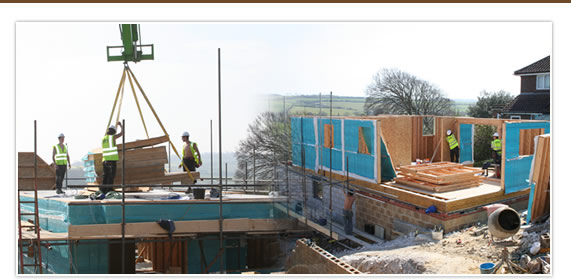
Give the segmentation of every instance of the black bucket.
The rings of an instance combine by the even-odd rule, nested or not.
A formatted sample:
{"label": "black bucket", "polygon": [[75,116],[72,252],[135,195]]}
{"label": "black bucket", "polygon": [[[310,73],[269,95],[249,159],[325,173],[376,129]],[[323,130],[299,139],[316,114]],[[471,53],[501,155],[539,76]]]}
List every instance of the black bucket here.
{"label": "black bucket", "polygon": [[204,199],[205,195],[205,189],[195,188],[191,191],[193,192],[194,199]]}

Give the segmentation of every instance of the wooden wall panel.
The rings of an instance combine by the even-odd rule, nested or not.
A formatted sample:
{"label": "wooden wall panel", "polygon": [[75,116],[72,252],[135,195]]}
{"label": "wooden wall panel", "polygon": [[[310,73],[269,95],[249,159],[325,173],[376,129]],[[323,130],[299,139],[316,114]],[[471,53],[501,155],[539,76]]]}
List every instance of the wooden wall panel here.
{"label": "wooden wall panel", "polygon": [[402,165],[410,165],[412,149],[412,123],[413,118],[410,116],[395,116],[393,117],[388,117],[382,118],[380,122],[381,126],[381,131],[395,168]]}

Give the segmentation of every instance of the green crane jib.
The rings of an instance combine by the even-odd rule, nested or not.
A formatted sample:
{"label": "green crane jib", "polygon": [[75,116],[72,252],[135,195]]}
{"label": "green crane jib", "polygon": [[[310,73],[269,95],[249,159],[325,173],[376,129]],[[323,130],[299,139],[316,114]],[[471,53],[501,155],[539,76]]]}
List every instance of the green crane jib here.
{"label": "green crane jib", "polygon": [[[130,61],[134,62],[138,62],[142,60],[154,60],[154,48],[153,44],[142,45],[140,42],[140,27],[136,24],[119,24],[120,29],[121,37],[123,44],[122,46],[107,46],[107,61],[121,61],[126,63]],[[110,55],[110,49],[115,49],[117,48],[121,49],[121,55]],[[143,47],[147,48],[150,47],[150,54],[143,54]]]}

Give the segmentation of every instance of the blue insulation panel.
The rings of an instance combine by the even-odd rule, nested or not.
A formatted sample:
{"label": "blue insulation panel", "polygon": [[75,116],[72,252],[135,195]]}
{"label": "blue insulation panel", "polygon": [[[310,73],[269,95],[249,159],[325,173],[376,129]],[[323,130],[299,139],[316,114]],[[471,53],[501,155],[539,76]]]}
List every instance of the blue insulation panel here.
{"label": "blue insulation panel", "polygon": [[391,159],[387,151],[386,146],[384,142],[381,137],[381,180],[385,181],[390,180],[391,180],[396,177],[396,174],[393,167]]}
{"label": "blue insulation panel", "polygon": [[343,156],[341,151],[334,149],[330,151],[332,149],[326,148],[322,148],[322,164],[324,168],[330,168],[330,152],[332,155],[332,169],[337,171],[341,171],[343,166]]}
{"label": "blue insulation panel", "polygon": [[312,118],[303,118],[303,124],[302,122],[303,132],[303,142],[304,144],[308,144],[315,145],[316,143],[314,125],[314,119]]}
{"label": "blue insulation panel", "polygon": [[348,158],[348,162],[349,172],[361,176],[372,179],[375,179],[375,172],[374,157],[369,155],[364,154],[352,153],[346,153],[346,157]]}
{"label": "blue insulation panel", "polygon": [[529,187],[529,183],[528,181],[533,155],[525,156],[519,156],[520,130],[525,129],[536,129],[543,128],[545,133],[550,133],[550,122],[526,122],[524,123],[506,123],[505,140],[505,167],[505,176],[504,181],[506,194],[512,193]]}
{"label": "blue insulation panel", "polygon": [[459,160],[461,163],[466,161],[473,162],[473,157],[472,159],[473,151],[472,153],[473,145],[472,140],[473,124],[460,124],[460,137],[459,141],[460,151],[460,155]]}
{"label": "blue insulation panel", "polygon": [[[246,243],[241,244],[240,240],[224,240],[223,244],[226,248],[223,253],[223,266],[224,270],[233,270],[244,269],[246,268],[247,260],[246,256],[247,250]],[[187,271],[191,274],[198,274],[202,273],[201,268],[201,252],[198,240],[193,240],[188,242],[188,260]],[[209,240],[207,239],[202,241],[203,243],[203,250],[205,258],[208,263],[215,258],[218,253],[220,244],[220,240]],[[220,261],[215,261],[209,270],[209,273],[220,271]]]}
{"label": "blue insulation panel", "polygon": [[310,169],[315,169],[316,161],[316,149],[314,145],[310,145],[304,144],[305,154],[304,152],[305,158],[305,168]]}
{"label": "blue insulation panel", "polygon": [[373,133],[374,129],[374,125],[373,121],[363,120],[356,120],[346,119],[344,122],[344,128],[345,152],[358,152],[359,138],[359,127],[363,127],[364,136],[369,148],[370,155],[375,155],[374,145],[371,144],[374,143],[374,135]]}
{"label": "blue insulation panel", "polygon": [[292,143],[301,143],[301,118],[297,117],[292,117],[291,120],[291,129]]}
{"label": "blue insulation panel", "polygon": [[297,143],[292,143],[292,161],[294,165],[298,166],[302,166],[301,153],[301,144]]}

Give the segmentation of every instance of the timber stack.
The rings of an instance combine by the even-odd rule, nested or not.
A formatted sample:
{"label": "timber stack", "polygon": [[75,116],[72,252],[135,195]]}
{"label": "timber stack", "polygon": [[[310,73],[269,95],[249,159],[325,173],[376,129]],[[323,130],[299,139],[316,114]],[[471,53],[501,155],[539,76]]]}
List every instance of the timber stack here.
{"label": "timber stack", "polygon": [[457,190],[474,187],[481,185],[483,180],[482,176],[475,176],[482,171],[476,168],[467,167],[461,164],[449,162],[439,162],[437,163],[430,163],[414,165],[402,166],[399,169],[399,175],[395,180],[397,183],[408,186],[437,193]]}
{"label": "timber stack", "polygon": [[[174,182],[181,182],[182,185],[194,184],[190,177],[186,172],[167,172],[164,165],[168,163],[168,158],[166,146],[157,146],[161,144],[169,141],[169,136],[163,136],[130,142],[125,143],[125,184],[171,184]],[[92,151],[88,158],[94,162],[95,170],[97,177],[96,182],[91,184],[98,185],[102,183],[103,175],[103,169],[101,148]],[[119,157],[115,179],[113,184],[118,185],[122,183],[123,165],[123,144],[118,144]],[[195,180],[199,178],[199,172],[190,172]]]}

